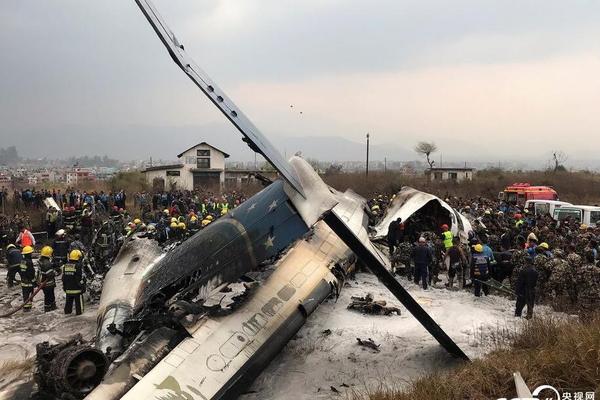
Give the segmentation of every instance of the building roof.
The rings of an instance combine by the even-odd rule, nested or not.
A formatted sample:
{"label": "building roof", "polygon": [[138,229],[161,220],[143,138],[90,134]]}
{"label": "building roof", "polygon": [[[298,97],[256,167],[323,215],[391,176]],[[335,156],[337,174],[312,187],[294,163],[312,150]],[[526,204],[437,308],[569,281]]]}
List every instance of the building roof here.
{"label": "building roof", "polygon": [[206,142],[201,142],[189,148],[176,156],[179,158],[181,158],[183,154],[190,150],[191,150],[201,145],[206,145],[217,151],[221,152],[224,156],[225,158],[229,158],[231,156],[230,155],[219,149],[211,145]]}
{"label": "building roof", "polygon": [[427,170],[425,171],[440,171],[438,172],[445,171],[463,171],[468,172],[473,171],[473,168],[457,168],[447,167],[449,168],[444,167],[444,168],[439,167],[435,167]]}
{"label": "building roof", "polygon": [[170,169],[176,169],[183,168],[183,164],[172,164],[170,165],[163,165],[148,167],[145,169],[141,171],[143,172],[156,171]]}

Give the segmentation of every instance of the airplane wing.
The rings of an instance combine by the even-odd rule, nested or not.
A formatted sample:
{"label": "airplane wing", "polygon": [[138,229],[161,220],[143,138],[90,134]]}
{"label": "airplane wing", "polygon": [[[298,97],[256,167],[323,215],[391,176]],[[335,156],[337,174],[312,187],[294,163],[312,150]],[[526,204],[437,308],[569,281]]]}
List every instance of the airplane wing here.
{"label": "airplane wing", "polygon": [[402,286],[386,268],[381,257],[375,250],[371,242],[367,241],[361,240],[336,212],[333,210],[324,214],[323,219],[329,226],[344,242],[354,253],[402,303],[440,344],[450,353],[457,357],[466,360],[470,359],[459,347],[433,319]]}
{"label": "airplane wing", "polygon": [[289,164],[263,134],[259,130],[233,102],[197,64],[189,57],[180,43],[165,22],[152,3],[148,0],[135,0],[141,10],[168,51],[174,61],[235,126],[242,134],[246,143],[255,151],[263,155],[277,170],[288,183],[299,193],[304,197],[304,192],[296,174]]}

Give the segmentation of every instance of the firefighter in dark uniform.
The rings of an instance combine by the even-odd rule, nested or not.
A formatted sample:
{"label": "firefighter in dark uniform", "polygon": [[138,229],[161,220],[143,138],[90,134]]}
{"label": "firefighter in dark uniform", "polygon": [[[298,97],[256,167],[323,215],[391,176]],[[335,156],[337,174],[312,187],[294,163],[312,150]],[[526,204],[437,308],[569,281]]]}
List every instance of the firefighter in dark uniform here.
{"label": "firefighter in dark uniform", "polygon": [[539,275],[534,266],[533,260],[529,259],[525,268],[520,271],[517,279],[515,292],[517,296],[515,312],[515,316],[521,317],[523,309],[527,304],[527,313],[525,318],[529,319],[533,317],[533,310],[535,302],[536,288]]}
{"label": "firefighter in dark uniform", "polygon": [[66,296],[65,306],[64,310],[65,314],[72,314],[73,304],[75,304],[75,310],[77,315],[83,314],[84,308],[83,294],[85,286],[82,267],[82,251],[75,249],[69,253],[69,261],[63,265],[63,286]]}
{"label": "firefighter in dark uniform", "polygon": [[20,265],[20,269],[19,273],[21,281],[21,286],[24,300],[25,304],[23,308],[25,312],[30,312],[32,309],[32,301],[29,299],[34,290],[35,270],[32,259],[33,247],[31,246],[25,246],[22,250],[23,259]]}
{"label": "firefighter in dark uniform", "polygon": [[39,266],[36,279],[38,286],[44,285],[42,289],[44,294],[44,312],[49,312],[57,309],[55,298],[55,292],[54,292],[56,285],[55,277],[57,273],[52,259],[53,251],[52,247],[48,246],[44,246],[41,251],[41,255],[38,261]]}
{"label": "firefighter in dark uniform", "polygon": [[480,297],[482,288],[485,295],[487,296],[489,292],[489,287],[485,282],[489,279],[490,261],[488,257],[483,254],[483,245],[477,244],[471,247],[473,248],[472,255],[471,266],[473,281],[474,291],[475,297]]}
{"label": "firefighter in dark uniform", "polygon": [[60,270],[63,264],[67,262],[68,253],[70,244],[66,237],[66,233],[64,229],[61,229],[56,232],[56,237],[52,244],[53,254],[52,258],[55,269]]}
{"label": "firefighter in dark uniform", "polygon": [[20,270],[21,263],[23,258],[20,250],[13,244],[9,244],[6,249],[7,253],[6,255],[7,261],[8,270],[7,277],[7,286],[10,287],[14,286],[15,280],[16,275]]}

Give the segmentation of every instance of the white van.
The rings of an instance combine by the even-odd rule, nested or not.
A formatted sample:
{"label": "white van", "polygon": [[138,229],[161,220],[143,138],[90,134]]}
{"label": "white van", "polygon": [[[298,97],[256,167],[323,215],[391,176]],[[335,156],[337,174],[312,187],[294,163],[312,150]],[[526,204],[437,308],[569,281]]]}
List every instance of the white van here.
{"label": "white van", "polygon": [[553,215],[555,220],[561,221],[569,217],[572,217],[580,223],[585,224],[589,226],[594,227],[600,222],[600,207],[596,206],[574,205],[567,206],[563,206],[555,210]]}
{"label": "white van", "polygon": [[564,206],[571,206],[572,204],[567,202],[551,200],[528,200],[525,204],[525,209],[536,216],[540,215],[549,214],[550,216],[554,216],[555,210]]}

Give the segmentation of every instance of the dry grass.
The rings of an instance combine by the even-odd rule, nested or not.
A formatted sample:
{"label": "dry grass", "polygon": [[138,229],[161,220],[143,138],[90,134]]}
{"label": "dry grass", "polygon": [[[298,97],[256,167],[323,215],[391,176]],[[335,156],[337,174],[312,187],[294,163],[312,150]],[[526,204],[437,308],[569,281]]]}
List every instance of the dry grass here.
{"label": "dry grass", "polygon": [[460,183],[448,182],[433,183],[426,180],[424,176],[405,175],[392,171],[386,173],[380,172],[370,172],[368,181],[363,173],[341,173],[323,177],[327,183],[339,190],[352,189],[361,195],[369,198],[379,193],[395,193],[403,186],[409,186],[444,197],[448,195],[466,198],[477,196],[496,198],[499,192],[506,186],[516,182],[527,182],[538,185],[546,185],[553,186],[558,192],[561,199],[574,203],[585,204],[595,204],[600,203],[600,174],[583,171],[577,172],[522,171],[505,171],[495,169],[476,171],[473,181]]}
{"label": "dry grass", "polygon": [[543,384],[548,384],[564,390],[600,393],[600,314],[582,321],[562,320],[551,317],[537,318],[525,323],[521,331],[512,338],[508,348],[495,350],[483,359],[473,361],[447,373],[437,373],[417,379],[404,388],[394,387],[382,387],[363,395],[355,395],[354,399],[387,400],[402,400],[427,399],[432,400],[495,399],[501,397],[516,397],[513,376],[514,371],[519,371],[531,389]]}
{"label": "dry grass", "polygon": [[35,358],[27,358],[24,360],[9,360],[0,362],[0,392],[8,389],[16,383],[22,381],[31,380],[35,365]]}

